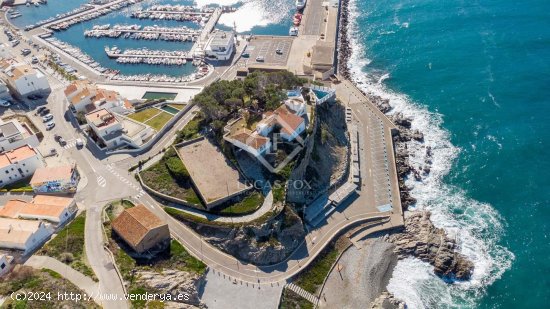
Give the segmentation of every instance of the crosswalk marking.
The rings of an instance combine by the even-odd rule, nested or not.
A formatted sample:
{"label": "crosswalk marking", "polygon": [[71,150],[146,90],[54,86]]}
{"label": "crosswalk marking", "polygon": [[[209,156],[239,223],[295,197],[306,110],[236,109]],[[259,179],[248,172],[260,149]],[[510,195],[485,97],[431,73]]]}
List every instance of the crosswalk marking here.
{"label": "crosswalk marking", "polygon": [[71,141],[67,142],[67,143],[64,147],[63,145],[64,149],[69,149],[76,146],[76,140]]}
{"label": "crosswalk marking", "polygon": [[126,184],[137,191],[139,193],[133,196],[136,200],[137,199],[141,198],[146,193],[140,186],[133,183],[128,179],[118,173],[114,168],[114,162],[110,164],[106,165],[107,170],[112,174],[117,177],[120,181]]}
{"label": "crosswalk marking", "polygon": [[319,301],[319,300],[316,296],[312,294],[300,287],[292,283],[286,283],[285,287],[291,290],[310,302],[316,306]]}
{"label": "crosswalk marking", "polygon": [[107,183],[106,179],[102,176],[101,175],[97,177],[97,182],[100,187],[105,187]]}

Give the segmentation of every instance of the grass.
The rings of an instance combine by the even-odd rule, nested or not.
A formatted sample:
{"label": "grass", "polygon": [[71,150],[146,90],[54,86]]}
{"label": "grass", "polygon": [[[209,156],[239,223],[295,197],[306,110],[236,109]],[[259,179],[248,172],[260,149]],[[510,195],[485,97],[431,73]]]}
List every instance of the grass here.
{"label": "grass", "polygon": [[84,235],[86,214],[83,212],[61,230],[56,237],[51,240],[40,249],[39,254],[49,256],[57,259],[96,281],[98,281],[93,271],[85,261],[84,242],[85,238]]}
{"label": "grass", "polygon": [[237,203],[231,205],[227,207],[220,211],[221,214],[239,215],[248,214],[253,212],[259,208],[263,204],[264,198],[262,194],[258,192],[253,192],[247,196],[241,201]]}
{"label": "grass", "polygon": [[173,118],[173,115],[167,112],[164,111],[159,114],[153,118],[145,122],[145,123],[153,128],[158,131],[163,128],[166,123],[171,119]]}
{"label": "grass", "polygon": [[[165,153],[164,157],[160,161],[144,171],[140,173],[143,182],[152,189],[162,193],[176,198],[181,199],[198,206],[202,206],[202,202],[194,190],[190,183],[190,179],[176,179],[167,166],[167,162],[175,163],[177,160],[170,160],[170,158],[176,158],[179,163],[185,168],[173,149],[171,149]],[[205,207],[201,207],[202,210]]]}
{"label": "grass", "polygon": [[122,199],[111,202],[106,208],[106,213],[109,219],[112,220],[117,216],[125,209],[127,209],[135,206],[131,201],[123,199]]}
{"label": "grass", "polygon": [[329,273],[332,266],[338,257],[341,252],[333,246],[335,245],[331,245],[326,248],[323,251],[314,261],[312,264],[311,264],[295,278],[294,283],[295,284],[301,287],[305,290],[317,296],[317,290],[322,284]]}
{"label": "grass", "polygon": [[[2,308],[27,308],[31,309],[46,308],[101,308],[96,303],[85,298],[79,301],[58,299],[58,293],[78,294],[81,295],[85,293],[56,272],[48,269],[36,270],[26,266],[15,269],[5,277],[0,280],[0,295],[6,296],[5,301],[2,305]],[[18,294],[18,293],[29,292],[37,293],[38,300],[15,300],[8,296],[13,293]]]}
{"label": "grass", "polygon": [[25,178],[14,183],[4,186],[2,190],[0,191],[7,192],[7,191],[14,192],[28,192],[33,191],[33,190],[30,184],[29,185],[30,178]]}
{"label": "grass", "polygon": [[161,113],[162,111],[158,109],[154,108],[148,108],[141,111],[128,115],[127,117],[136,121],[144,123],[146,121],[150,119],[156,115]]}
{"label": "grass", "polygon": [[183,142],[181,141],[190,140],[196,138],[197,138],[201,135],[199,134],[201,127],[201,122],[204,120],[198,115],[196,115],[184,128],[177,133],[176,143]]}

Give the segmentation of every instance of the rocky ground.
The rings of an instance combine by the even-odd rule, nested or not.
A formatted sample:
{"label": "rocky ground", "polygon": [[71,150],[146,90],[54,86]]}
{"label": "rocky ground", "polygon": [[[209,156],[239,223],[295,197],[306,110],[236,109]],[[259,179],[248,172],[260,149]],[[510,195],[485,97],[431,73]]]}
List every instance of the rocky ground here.
{"label": "rocky ground", "polygon": [[430,220],[430,213],[426,211],[411,213],[405,220],[405,231],[391,235],[387,240],[396,245],[395,251],[401,259],[408,256],[414,256],[434,266],[434,272],[443,278],[450,279],[466,280],[470,278],[474,268],[473,263],[464,256],[456,251],[457,246],[455,240],[448,237],[443,229],[435,227]]}
{"label": "rocky ground", "polygon": [[371,304],[369,308],[374,309],[404,309],[406,308],[406,304],[402,301],[395,298],[394,298],[393,294],[392,294],[388,292],[382,292]]}
{"label": "rocky ground", "polygon": [[227,227],[217,227],[194,223],[188,223],[195,231],[203,236],[210,243],[225,252],[241,260],[258,265],[266,265],[278,263],[286,258],[298,245],[305,236],[305,229],[301,220],[289,207],[285,207],[283,211],[278,215],[262,223],[243,226]]}
{"label": "rocky ground", "polygon": [[204,276],[188,272],[173,270],[165,270],[161,272],[149,271],[141,271],[137,273],[139,281],[164,294],[169,294],[173,297],[177,297],[177,295],[184,295],[185,300],[183,302],[165,302],[165,308],[207,308],[200,300],[201,291],[205,283]]}

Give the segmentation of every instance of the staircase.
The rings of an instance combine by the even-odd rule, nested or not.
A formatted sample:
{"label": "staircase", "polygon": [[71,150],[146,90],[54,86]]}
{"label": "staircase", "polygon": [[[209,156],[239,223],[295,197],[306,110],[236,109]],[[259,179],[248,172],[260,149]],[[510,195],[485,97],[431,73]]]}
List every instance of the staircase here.
{"label": "staircase", "polygon": [[317,305],[319,301],[319,298],[318,298],[312,294],[300,287],[292,283],[287,283],[284,288],[287,288],[299,295],[310,302],[314,305]]}

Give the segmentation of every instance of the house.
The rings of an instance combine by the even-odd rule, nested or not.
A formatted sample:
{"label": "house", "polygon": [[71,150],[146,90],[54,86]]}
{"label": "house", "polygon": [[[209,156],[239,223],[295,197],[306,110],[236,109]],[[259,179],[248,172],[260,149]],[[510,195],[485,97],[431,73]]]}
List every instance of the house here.
{"label": "house", "polygon": [[53,233],[51,227],[42,221],[36,220],[26,220],[6,218],[0,218],[0,248],[22,250],[26,254],[30,253],[44,243]]}
{"label": "house", "polygon": [[51,89],[46,77],[43,73],[27,64],[14,62],[12,61],[8,62],[4,61],[3,65],[0,66],[4,68],[4,80],[11,92],[22,97],[35,93],[42,92],[49,92]]}
{"label": "house", "polygon": [[111,150],[124,147],[138,148],[154,134],[154,132],[150,126],[146,125],[116,114],[104,108],[88,113],[84,116],[91,130],[90,132],[100,147]]}
{"label": "house", "polygon": [[0,253],[0,277],[1,277],[6,274],[11,270],[13,263],[14,258],[13,257],[2,253],[1,255]]}
{"label": "house", "polygon": [[[305,130],[305,118],[295,113],[295,111],[288,107],[285,103],[275,110],[276,111],[264,113],[263,118],[257,125],[256,130],[261,136],[266,136],[272,132],[276,128],[280,128],[280,137],[289,142],[292,141]],[[291,103],[292,108],[295,108],[303,114],[305,114],[305,102],[303,107],[295,107],[295,103]]]}
{"label": "house", "polygon": [[10,184],[22,179],[29,177],[34,173],[36,169],[43,166],[43,159],[39,152],[29,145],[26,145],[0,154],[0,187]]}
{"label": "house", "polygon": [[160,248],[170,244],[170,234],[168,224],[162,221],[154,214],[143,205],[139,205],[125,210],[112,222],[112,227],[116,234],[122,238],[132,249],[138,253],[143,253],[154,248]]}
{"label": "house", "polygon": [[78,183],[80,179],[80,175],[75,165],[63,165],[65,166],[51,167],[43,167],[36,170],[30,182],[34,192],[38,194],[41,193],[76,193]]}
{"label": "house", "polygon": [[204,49],[206,57],[211,59],[218,60],[226,60],[230,59],[235,50],[235,37],[234,33],[230,32],[222,31],[215,31],[209,38]]}
{"label": "house", "polygon": [[121,97],[118,92],[101,88],[87,81],[78,80],[73,82],[65,88],[64,93],[71,108],[75,112],[91,112],[103,108],[107,109],[107,110],[123,114],[129,113],[134,110],[132,104],[127,100]]}
{"label": "house", "polygon": [[255,157],[257,157],[265,154],[265,152],[271,148],[271,142],[269,138],[260,135],[247,129],[243,128],[231,134],[226,134],[223,139],[227,141],[235,146],[248,152]]}
{"label": "house", "polygon": [[27,145],[32,147],[36,147],[40,144],[37,136],[27,124],[21,122],[16,119],[12,119],[7,121],[0,120],[0,152],[8,151],[17,148]]}
{"label": "house", "polygon": [[16,199],[8,200],[4,206],[0,208],[0,217],[18,219],[44,220],[61,225],[67,221],[77,209],[76,204],[73,198],[65,197],[42,195],[38,195],[30,202]]}

